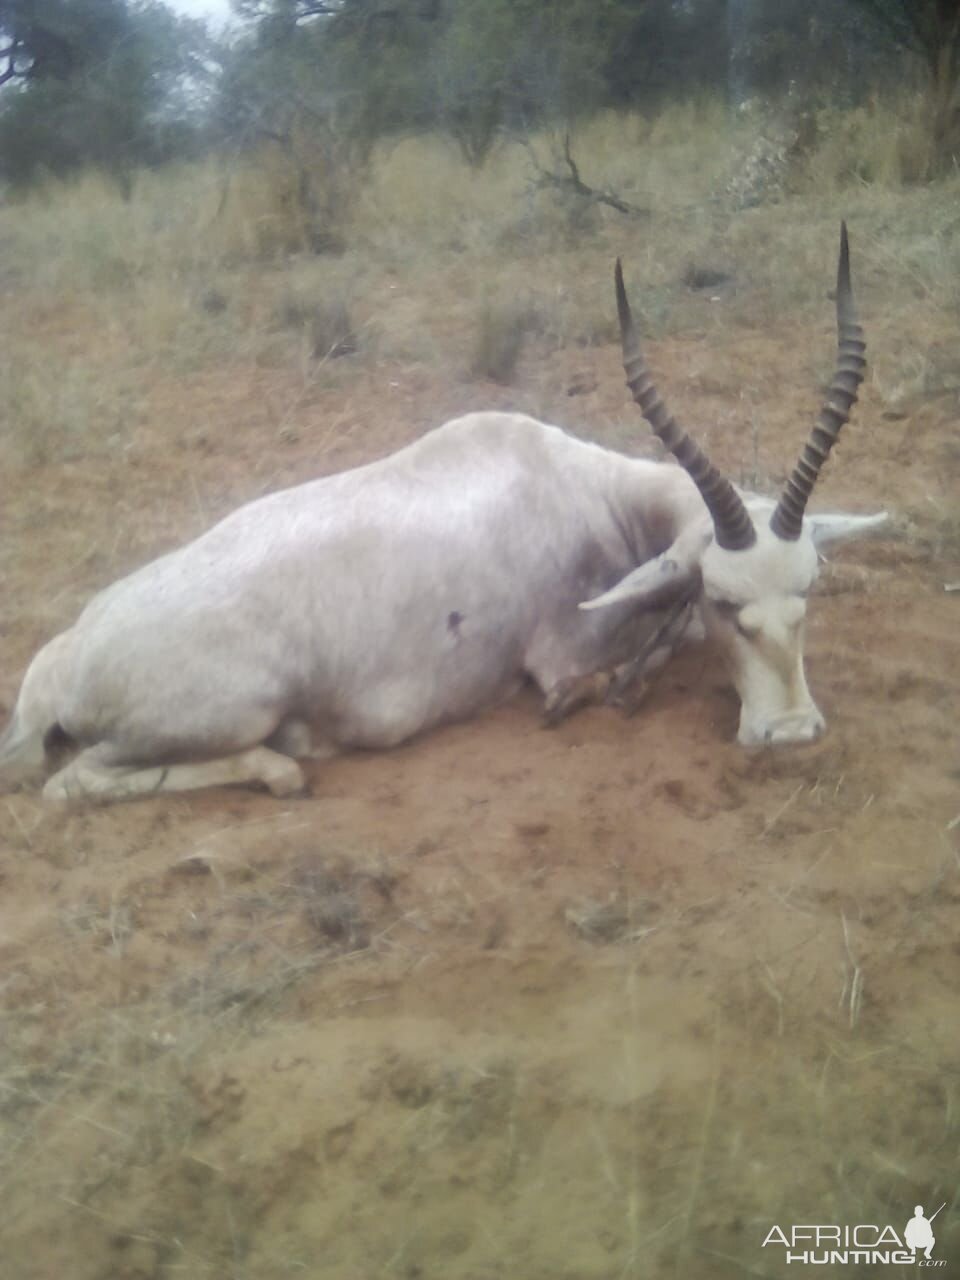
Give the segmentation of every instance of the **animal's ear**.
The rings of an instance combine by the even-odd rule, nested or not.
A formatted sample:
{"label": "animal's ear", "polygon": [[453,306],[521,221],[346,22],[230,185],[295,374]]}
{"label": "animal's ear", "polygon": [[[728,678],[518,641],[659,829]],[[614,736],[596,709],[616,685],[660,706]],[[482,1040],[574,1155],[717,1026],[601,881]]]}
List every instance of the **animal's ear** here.
{"label": "animal's ear", "polygon": [[804,523],[810,530],[815,546],[819,548],[860,537],[887,524],[890,519],[885,511],[872,516],[860,516],[840,514],[825,514],[807,515],[804,519]]}
{"label": "animal's ear", "polygon": [[593,610],[632,600],[652,609],[668,604],[690,588],[700,571],[700,556],[712,537],[712,529],[691,531],[681,534],[665,552],[635,569],[606,592],[578,606],[583,610]]}

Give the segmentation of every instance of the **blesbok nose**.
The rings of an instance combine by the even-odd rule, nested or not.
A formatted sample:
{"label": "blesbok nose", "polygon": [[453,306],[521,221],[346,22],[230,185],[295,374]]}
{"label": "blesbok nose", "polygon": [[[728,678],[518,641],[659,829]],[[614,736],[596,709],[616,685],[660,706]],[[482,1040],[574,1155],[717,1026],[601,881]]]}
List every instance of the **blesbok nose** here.
{"label": "blesbok nose", "polygon": [[778,718],[767,726],[764,735],[764,741],[772,745],[783,744],[796,744],[814,741],[820,737],[825,729],[825,719],[815,706],[808,710],[798,713],[788,713]]}
{"label": "blesbok nose", "polygon": [[737,739],[741,746],[755,746],[801,744],[812,742],[821,736],[825,728],[825,721],[816,705],[811,702],[795,709],[775,714],[759,715],[751,719],[741,718]]}

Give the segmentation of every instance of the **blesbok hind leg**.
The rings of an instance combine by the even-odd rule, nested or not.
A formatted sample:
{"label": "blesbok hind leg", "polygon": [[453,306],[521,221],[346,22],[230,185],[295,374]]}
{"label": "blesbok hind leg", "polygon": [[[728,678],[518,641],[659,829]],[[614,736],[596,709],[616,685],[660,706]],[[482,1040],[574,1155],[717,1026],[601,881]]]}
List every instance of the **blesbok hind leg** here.
{"label": "blesbok hind leg", "polygon": [[70,764],[49,779],[44,788],[44,798],[56,802],[66,802],[86,798],[108,801],[161,792],[193,790],[216,786],[261,783],[275,796],[285,796],[302,791],[305,786],[304,774],[295,760],[263,746],[205,761],[144,767],[112,764],[107,759],[108,752],[102,745],[83,750]]}

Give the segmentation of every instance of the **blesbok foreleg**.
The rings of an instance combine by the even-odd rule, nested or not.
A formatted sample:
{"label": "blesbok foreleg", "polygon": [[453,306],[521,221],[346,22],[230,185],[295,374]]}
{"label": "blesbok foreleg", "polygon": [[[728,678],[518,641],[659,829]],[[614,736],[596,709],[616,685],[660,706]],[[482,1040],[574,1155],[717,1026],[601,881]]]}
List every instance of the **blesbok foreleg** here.
{"label": "blesbok foreleg", "polygon": [[630,648],[625,649],[624,628],[622,623],[618,626],[608,662],[592,670],[563,677],[545,691],[543,724],[551,728],[584,706],[605,703],[617,706],[627,714],[634,714],[650,691],[652,679],[666,664],[686,637],[693,615],[693,604],[685,598],[676,602],[652,629],[649,615],[633,622]]}
{"label": "blesbok foreleg", "polygon": [[598,671],[586,674],[567,677],[557,682],[545,695],[541,721],[544,727],[552,728],[585,707],[605,703],[614,675],[611,671]]}
{"label": "blesbok foreleg", "polygon": [[109,763],[110,749],[101,745],[84,750],[69,764],[49,779],[44,788],[44,798],[56,802],[67,802],[87,798],[105,801],[162,792],[194,790],[214,786],[259,783],[266,786],[274,796],[286,796],[304,790],[305,780],[299,765],[290,757],[262,746],[205,761],[143,767]]}
{"label": "blesbok foreleg", "polygon": [[662,669],[687,637],[693,615],[693,603],[688,600],[681,600],[671,609],[661,625],[644,643],[636,655],[617,669],[606,692],[605,702],[620,707],[628,716],[634,714],[649,692],[652,680]]}

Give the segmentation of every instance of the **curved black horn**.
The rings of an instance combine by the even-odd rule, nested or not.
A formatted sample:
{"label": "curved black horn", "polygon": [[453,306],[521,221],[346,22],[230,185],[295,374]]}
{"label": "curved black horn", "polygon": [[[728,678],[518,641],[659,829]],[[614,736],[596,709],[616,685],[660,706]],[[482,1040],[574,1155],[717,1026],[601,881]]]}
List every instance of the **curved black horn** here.
{"label": "curved black horn", "polygon": [[712,517],[717,544],[728,550],[746,550],[756,542],[756,531],[743,503],[733,486],[717,469],[686,432],[681,429],[660,398],[641,352],[624,286],[621,262],[618,257],[615,270],[616,293],[624,363],[628,387],[652,429],[691,477],[699,490]]}
{"label": "curved black horn", "polygon": [[804,511],[821,469],[850,414],[864,373],[866,344],[856,314],[851,286],[847,229],[844,221],[841,225],[841,235],[836,294],[838,341],[838,364],[823,406],[810,436],[786,484],[770,522],[771,529],[782,540],[797,541],[801,534]]}

